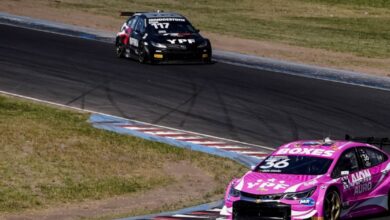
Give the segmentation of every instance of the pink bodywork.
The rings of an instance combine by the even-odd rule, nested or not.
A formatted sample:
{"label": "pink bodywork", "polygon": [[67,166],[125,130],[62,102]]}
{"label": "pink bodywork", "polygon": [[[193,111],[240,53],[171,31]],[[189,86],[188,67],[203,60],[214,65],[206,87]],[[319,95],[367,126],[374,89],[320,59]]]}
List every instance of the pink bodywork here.
{"label": "pink bodywork", "polygon": [[241,196],[235,197],[230,195],[231,186],[238,191],[255,195],[268,195],[292,193],[315,189],[314,193],[308,199],[300,199],[296,200],[280,198],[273,200],[254,199],[249,202],[259,203],[274,202],[291,205],[291,219],[320,219],[324,217],[324,205],[323,203],[326,192],[330,189],[336,190],[340,195],[343,208],[341,214],[342,219],[358,217],[383,212],[388,210],[388,198],[390,187],[388,173],[390,169],[389,159],[382,163],[367,169],[363,169],[345,176],[333,179],[331,174],[339,158],[344,151],[350,148],[359,147],[377,148],[367,144],[343,141],[336,141],[331,144],[325,144],[321,141],[298,141],[283,145],[274,151],[270,156],[287,156],[291,155],[319,157],[334,159],[326,174],[320,175],[300,175],[269,173],[264,173],[252,171],[247,172],[243,177],[231,181],[228,186],[225,196],[225,205],[220,214],[227,215],[232,219],[233,209],[232,211],[233,203],[239,200],[246,199]]}

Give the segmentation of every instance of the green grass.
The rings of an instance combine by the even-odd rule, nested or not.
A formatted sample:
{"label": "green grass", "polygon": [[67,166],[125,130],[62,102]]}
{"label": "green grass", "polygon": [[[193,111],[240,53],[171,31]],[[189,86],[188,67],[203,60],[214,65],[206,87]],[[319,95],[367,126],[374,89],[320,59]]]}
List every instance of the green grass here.
{"label": "green grass", "polygon": [[52,4],[56,7],[69,7],[100,14],[117,17],[119,11],[128,10],[138,11],[162,9],[168,11],[177,11],[188,17],[199,28],[206,31],[246,38],[284,43],[312,48],[322,48],[330,51],[351,53],[361,57],[378,58],[390,58],[390,1],[386,0],[263,0],[140,0],[62,0],[62,3]]}
{"label": "green grass", "polygon": [[[223,188],[232,176],[239,175],[245,168],[232,161],[215,157],[133,137],[122,135],[93,128],[88,122],[88,114],[72,112],[43,105],[0,96],[0,212],[18,212],[28,209],[37,209],[50,207],[65,203],[101,199],[164,187],[177,181],[169,173],[161,172],[164,164],[173,162],[188,161],[194,166],[202,169],[206,175],[211,175],[217,181],[219,186],[193,200],[199,202],[209,201],[209,194],[222,196]],[[165,207],[175,207],[176,201],[171,204],[161,204]],[[187,206],[187,202],[180,205]],[[149,212],[146,208],[143,212]]]}
{"label": "green grass", "polygon": [[346,5],[362,7],[369,7],[386,8],[390,8],[390,1],[388,0],[305,0],[308,2],[322,3],[332,5]]}

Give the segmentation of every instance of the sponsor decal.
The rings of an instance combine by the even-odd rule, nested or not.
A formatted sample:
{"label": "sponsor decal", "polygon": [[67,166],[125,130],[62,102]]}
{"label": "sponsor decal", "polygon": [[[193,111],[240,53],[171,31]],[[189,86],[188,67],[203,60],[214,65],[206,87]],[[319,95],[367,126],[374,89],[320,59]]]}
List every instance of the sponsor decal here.
{"label": "sponsor decal", "polygon": [[148,19],[149,24],[155,23],[158,22],[183,22],[187,21],[183,18],[150,18],[152,19]]}
{"label": "sponsor decal", "polygon": [[314,206],[315,204],[315,200],[311,198],[304,198],[306,199],[301,199],[300,202],[300,204],[307,206]]}
{"label": "sponsor decal", "polygon": [[348,190],[352,188],[353,188],[354,192],[354,195],[358,195],[368,191],[372,189],[372,184],[371,179],[372,181],[372,176],[369,170],[368,169],[366,170],[360,171],[352,174],[348,176],[342,177],[342,181],[344,190]]}
{"label": "sponsor decal", "polygon": [[282,180],[278,181],[276,179],[272,178],[271,179],[265,180],[260,179],[255,182],[249,182],[247,183],[247,187],[250,189],[257,187],[257,190],[260,191],[267,191],[272,189],[273,190],[287,189],[290,185],[286,184],[285,181]]}
{"label": "sponsor decal", "polygon": [[168,29],[170,24],[171,23],[151,23],[152,26],[156,29]]}
{"label": "sponsor decal", "polygon": [[139,41],[138,40],[134,38],[130,38],[130,45],[137,47],[139,46]]}
{"label": "sponsor decal", "polygon": [[176,42],[180,44],[182,44],[186,42],[189,42],[187,43],[191,44],[195,43],[195,39],[167,39],[168,42],[172,44],[176,44]]}
{"label": "sponsor decal", "polygon": [[313,148],[294,148],[290,149],[288,148],[284,148],[286,149],[281,149],[276,152],[275,155],[288,154],[293,154],[308,155],[317,156],[332,157],[335,152],[334,150],[317,149]]}
{"label": "sponsor decal", "polygon": [[269,168],[282,169],[288,167],[289,165],[288,161],[291,160],[287,157],[283,157],[285,156],[279,157],[270,156],[267,160],[263,161],[266,163],[263,165],[259,167],[262,169],[271,169]]}

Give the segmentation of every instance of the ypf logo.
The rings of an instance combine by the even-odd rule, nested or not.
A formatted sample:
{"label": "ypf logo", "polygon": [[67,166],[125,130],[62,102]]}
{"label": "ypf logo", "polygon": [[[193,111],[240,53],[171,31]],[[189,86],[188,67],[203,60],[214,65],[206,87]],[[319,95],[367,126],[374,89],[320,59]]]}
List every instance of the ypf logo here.
{"label": "ypf logo", "polygon": [[188,42],[190,44],[191,44],[195,43],[195,39],[168,39],[166,40],[172,44],[176,44],[176,42],[180,44],[182,44]]}

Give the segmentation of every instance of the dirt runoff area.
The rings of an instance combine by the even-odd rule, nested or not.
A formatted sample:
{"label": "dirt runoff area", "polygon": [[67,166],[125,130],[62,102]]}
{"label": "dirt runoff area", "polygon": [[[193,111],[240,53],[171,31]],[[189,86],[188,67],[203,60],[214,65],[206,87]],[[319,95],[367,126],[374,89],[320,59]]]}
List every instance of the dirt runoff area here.
{"label": "dirt runoff area", "polygon": [[[217,49],[259,56],[308,64],[354,71],[382,76],[390,76],[390,58],[383,58],[385,59],[360,57],[353,54],[337,52],[333,52],[322,49],[314,49],[266,41],[261,41],[244,39],[207,32],[202,33],[211,40],[213,47]],[[0,11],[30,17],[50,20],[108,31],[116,32],[123,22],[123,18],[117,17],[117,18],[95,14],[79,10],[76,8],[63,8],[55,7],[57,0],[2,0],[0,3]]]}

